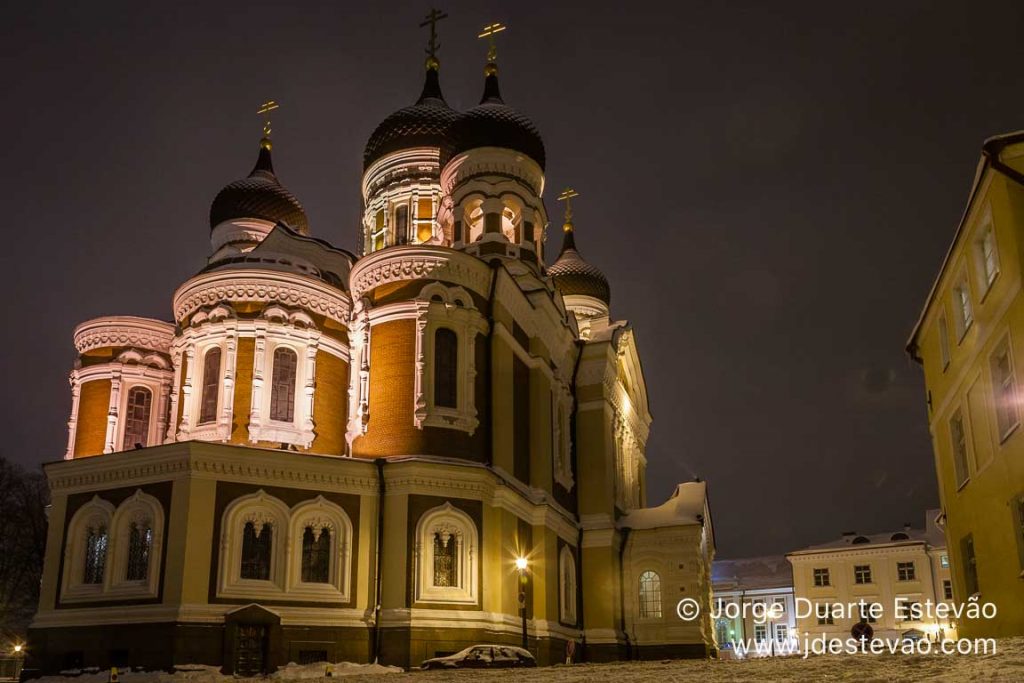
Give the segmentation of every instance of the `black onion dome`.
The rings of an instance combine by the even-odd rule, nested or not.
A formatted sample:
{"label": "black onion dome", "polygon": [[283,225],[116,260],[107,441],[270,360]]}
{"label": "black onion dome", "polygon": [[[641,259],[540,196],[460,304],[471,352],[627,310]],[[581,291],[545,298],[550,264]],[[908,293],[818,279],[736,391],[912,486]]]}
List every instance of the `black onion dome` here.
{"label": "black onion dome", "polygon": [[556,287],[564,296],[573,295],[582,295],[594,297],[610,306],[610,286],[606,277],[599,269],[585,261],[576,248],[572,226],[568,225],[565,233],[562,250],[558,258],[547,270],[548,275],[552,277]]}
{"label": "black onion dome", "polygon": [[210,214],[211,229],[225,221],[240,218],[254,218],[285,224],[293,230],[304,235],[309,234],[307,217],[297,198],[279,182],[273,170],[269,140],[264,138],[261,143],[258,159],[251,173],[245,178],[230,183],[219,192],[211,205]]}
{"label": "black onion dome", "polygon": [[497,147],[510,149],[524,154],[534,160],[543,170],[546,162],[545,147],[539,130],[529,118],[505,104],[500,95],[496,69],[489,64],[481,103],[462,114],[453,127],[451,136],[453,143],[451,156],[477,147]]}
{"label": "black onion dome", "polygon": [[392,113],[379,124],[370,137],[364,149],[364,170],[380,158],[394,152],[415,147],[435,147],[441,149],[443,155],[450,146],[449,132],[458,115],[444,100],[440,87],[438,69],[428,66],[423,91],[415,104]]}

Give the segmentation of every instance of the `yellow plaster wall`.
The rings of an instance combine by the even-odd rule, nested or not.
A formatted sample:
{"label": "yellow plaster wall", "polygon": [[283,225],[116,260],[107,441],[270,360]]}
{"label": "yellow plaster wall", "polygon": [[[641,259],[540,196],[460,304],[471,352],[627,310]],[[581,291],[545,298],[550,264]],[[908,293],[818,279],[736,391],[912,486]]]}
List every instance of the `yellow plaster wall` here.
{"label": "yellow plaster wall", "polygon": [[321,350],[317,353],[316,370],[316,391],[314,399],[313,414],[316,436],[311,448],[312,452],[333,455],[345,454],[345,438],[348,403],[349,372],[347,363],[339,357]]}
{"label": "yellow plaster wall", "polygon": [[106,437],[107,421],[110,402],[111,381],[107,379],[97,379],[85,382],[81,385],[78,409],[78,416],[74,448],[74,458],[103,454]]}
{"label": "yellow plaster wall", "polygon": [[255,338],[242,338],[237,341],[236,364],[231,437],[229,443],[245,445],[249,443],[248,427],[252,402],[252,389],[255,348]]}

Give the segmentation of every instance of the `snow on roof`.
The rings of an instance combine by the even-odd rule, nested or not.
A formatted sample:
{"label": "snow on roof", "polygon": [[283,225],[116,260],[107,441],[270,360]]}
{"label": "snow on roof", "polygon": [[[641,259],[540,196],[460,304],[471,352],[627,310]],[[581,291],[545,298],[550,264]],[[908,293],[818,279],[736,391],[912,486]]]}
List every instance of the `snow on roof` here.
{"label": "snow on roof", "polygon": [[735,590],[748,590],[793,587],[792,566],[783,554],[768,556],[730,560],[717,560],[713,562],[712,571],[713,591]]}
{"label": "snow on roof", "polygon": [[634,529],[650,529],[673,526],[701,524],[706,511],[706,484],[703,480],[678,484],[676,490],[665,503],[657,507],[636,509],[619,519],[619,526]]}

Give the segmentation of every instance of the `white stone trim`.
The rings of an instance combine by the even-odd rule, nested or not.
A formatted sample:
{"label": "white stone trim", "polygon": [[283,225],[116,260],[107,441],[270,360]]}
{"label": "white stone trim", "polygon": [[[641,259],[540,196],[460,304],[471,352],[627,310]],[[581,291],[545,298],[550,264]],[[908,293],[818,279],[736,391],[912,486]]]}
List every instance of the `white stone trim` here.
{"label": "white stone trim", "polygon": [[[350,519],[341,507],[319,496],[315,499],[299,504],[292,509],[289,527],[288,544],[289,563],[286,589],[289,598],[304,598],[312,600],[332,600],[346,603],[350,598],[351,554],[353,531]],[[331,557],[327,583],[308,583],[302,581],[302,545],[305,528],[312,525],[316,534],[322,529],[329,529],[331,536]]]}
{"label": "white stone trim", "polygon": [[369,420],[369,385],[370,367],[371,309],[368,299],[358,299],[349,324],[350,355],[351,361],[349,375],[350,383],[348,395],[349,413],[346,434],[346,442],[350,454],[353,441],[366,433]]}
{"label": "white stone trim", "polygon": [[[60,601],[64,603],[102,599],[111,569],[110,554],[112,535],[111,521],[115,511],[113,504],[94,495],[92,499],[77,510],[71,519],[65,531],[64,562],[62,575]],[[86,528],[103,526],[107,531],[107,542],[106,557],[104,561],[104,578],[102,583],[88,584],[84,583],[85,551],[86,553],[85,534]]]}
{"label": "white stone trim", "polygon": [[571,418],[573,406],[573,399],[567,383],[558,380],[552,393],[552,461],[554,481],[568,491],[572,490],[574,483],[572,464],[572,449]]}
{"label": "white stone trim", "polygon": [[[107,596],[119,598],[158,598],[163,541],[164,517],[163,508],[157,499],[137,489],[134,495],[119,505],[113,516],[111,527],[112,532],[108,560],[111,564],[107,577]],[[129,524],[134,521],[139,524],[149,524],[153,534],[149,554],[149,562],[146,580],[127,581],[128,555],[130,543]]]}
{"label": "white stone trim", "polygon": [[97,348],[122,347],[136,347],[168,354],[174,334],[174,325],[163,321],[133,316],[105,316],[80,323],[73,332],[74,345],[78,353],[82,354]]}
{"label": "white stone trim", "polygon": [[[415,535],[416,601],[450,604],[478,604],[478,567],[479,545],[477,528],[472,519],[464,512],[447,503],[424,513],[418,521]],[[434,586],[433,567],[434,561],[433,540],[436,533],[448,534],[451,542],[457,543],[458,585],[451,587]]]}
{"label": "white stone trim", "polygon": [[[287,533],[290,515],[288,507],[281,501],[260,489],[256,493],[238,498],[229,505],[222,515],[217,592],[217,597],[264,599],[273,596],[281,597],[285,589]],[[268,580],[241,579],[241,564],[244,526],[252,521],[259,532],[265,524],[270,524],[272,531],[271,559]]]}
{"label": "white stone trim", "polygon": [[428,245],[404,245],[374,252],[357,261],[350,275],[350,287],[353,300],[361,298],[367,291],[391,282],[421,279],[442,280],[466,287],[482,296],[487,296],[491,277],[490,267],[479,259],[448,248]]}
{"label": "white stone trim", "polygon": [[[560,620],[567,624],[575,624],[577,620],[577,575],[576,562],[571,549],[568,545],[563,545],[559,553],[558,569],[559,573],[558,588],[559,592],[558,599]],[[571,591],[572,598],[570,603],[565,600],[567,584]]]}

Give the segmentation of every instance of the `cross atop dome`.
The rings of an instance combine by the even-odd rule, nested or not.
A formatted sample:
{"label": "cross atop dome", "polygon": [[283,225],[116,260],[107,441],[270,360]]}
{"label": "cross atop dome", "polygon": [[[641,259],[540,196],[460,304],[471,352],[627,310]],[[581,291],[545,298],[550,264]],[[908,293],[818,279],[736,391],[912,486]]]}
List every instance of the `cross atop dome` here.
{"label": "cross atop dome", "polygon": [[430,25],[430,36],[427,47],[425,50],[428,56],[425,67],[429,70],[437,70],[439,67],[439,61],[437,57],[437,51],[441,48],[437,40],[436,23],[448,17],[448,14],[433,7],[426,16],[424,21],[419,24],[420,28]]}

